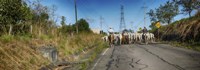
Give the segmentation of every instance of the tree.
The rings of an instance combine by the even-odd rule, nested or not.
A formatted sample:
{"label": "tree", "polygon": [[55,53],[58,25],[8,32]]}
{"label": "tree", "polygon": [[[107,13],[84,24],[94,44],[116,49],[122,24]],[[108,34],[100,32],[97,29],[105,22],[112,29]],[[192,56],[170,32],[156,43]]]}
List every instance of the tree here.
{"label": "tree", "polygon": [[24,21],[26,21],[26,20],[31,18],[30,15],[30,8],[27,7],[26,3],[22,0],[0,0],[0,18],[1,16],[0,21],[0,25],[3,27],[0,27],[5,29],[0,29],[6,31],[6,33],[8,29],[9,30],[8,34],[11,35],[13,28],[13,26]]}
{"label": "tree", "polygon": [[49,31],[53,26],[54,22],[51,21],[53,20],[49,20],[51,16],[49,15],[50,11],[49,9],[51,9],[49,7],[45,6],[44,7],[41,3],[41,0],[35,0],[35,2],[34,0],[32,5],[33,14],[34,16],[32,20],[33,20],[32,25],[36,26],[35,31],[36,29],[35,33],[36,31],[38,35],[39,33],[39,37],[42,33],[43,32],[48,33]]}
{"label": "tree", "polygon": [[89,27],[89,23],[84,19],[79,19],[81,20],[77,21],[78,22],[74,25],[78,25],[80,33],[81,32],[91,32],[91,31]]}
{"label": "tree", "polygon": [[177,15],[178,15],[178,11],[179,13],[178,9],[178,5],[174,2],[167,1],[164,5],[160,5],[159,8],[155,9],[155,13],[154,10],[151,9],[147,14],[149,15],[152,22],[155,22],[160,21],[161,22],[170,24],[173,18]]}
{"label": "tree", "polygon": [[183,7],[182,12],[184,13],[188,13],[189,15],[189,17],[191,17],[191,13],[194,9],[198,9],[200,5],[200,1],[198,0],[172,0],[181,6]]}
{"label": "tree", "polygon": [[158,21],[156,14],[153,9],[149,9],[151,10],[147,13],[150,17],[150,19],[153,23],[154,22]]}
{"label": "tree", "polygon": [[163,17],[158,19],[160,20],[160,21],[165,23],[169,23],[167,24],[171,23],[172,18],[176,16],[177,14],[178,16],[178,5],[176,3],[172,2],[170,2],[168,1],[164,6],[160,6],[159,10],[160,8],[160,11],[159,12],[163,14],[161,16]]}
{"label": "tree", "polygon": [[193,5],[195,5],[195,9],[199,11],[198,12],[200,11],[200,0],[196,0],[198,1],[194,3],[196,4]]}
{"label": "tree", "polygon": [[66,25],[65,23],[65,19],[66,20],[64,16],[62,16],[61,19],[61,24],[60,22],[61,26],[62,24],[61,31],[63,34],[70,33],[71,27],[70,25]]}
{"label": "tree", "polygon": [[63,15],[61,18],[61,25],[63,26],[67,25],[65,23],[66,19]]}

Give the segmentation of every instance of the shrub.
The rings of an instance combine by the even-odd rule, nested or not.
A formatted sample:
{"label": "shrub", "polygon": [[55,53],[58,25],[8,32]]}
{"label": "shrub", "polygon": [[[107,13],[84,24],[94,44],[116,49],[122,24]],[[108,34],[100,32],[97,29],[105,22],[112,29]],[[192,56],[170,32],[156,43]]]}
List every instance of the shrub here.
{"label": "shrub", "polygon": [[14,37],[13,35],[3,35],[0,37],[1,41],[6,42],[6,43],[12,41]]}

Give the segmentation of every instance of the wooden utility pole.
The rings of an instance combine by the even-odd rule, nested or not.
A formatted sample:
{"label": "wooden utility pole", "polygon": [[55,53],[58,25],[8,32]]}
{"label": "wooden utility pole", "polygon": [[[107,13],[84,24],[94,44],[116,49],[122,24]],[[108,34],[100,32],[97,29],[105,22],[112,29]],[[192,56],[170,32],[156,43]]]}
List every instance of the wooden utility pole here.
{"label": "wooden utility pole", "polygon": [[77,9],[76,0],[74,0],[75,10],[75,17],[76,23],[75,21],[76,27],[76,31],[78,35],[78,29],[77,16]]}
{"label": "wooden utility pole", "polygon": [[100,20],[100,30],[102,30],[102,27],[103,19],[101,15]]}
{"label": "wooden utility pole", "polygon": [[103,32],[102,26],[103,22],[103,20],[104,20],[102,16],[100,16],[100,34],[104,33]]}

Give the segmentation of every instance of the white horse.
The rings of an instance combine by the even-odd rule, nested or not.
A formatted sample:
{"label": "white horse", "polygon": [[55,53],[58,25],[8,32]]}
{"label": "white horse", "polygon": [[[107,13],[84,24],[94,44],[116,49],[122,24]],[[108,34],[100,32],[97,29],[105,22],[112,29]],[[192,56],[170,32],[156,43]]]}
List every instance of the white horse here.
{"label": "white horse", "polygon": [[152,33],[148,33],[150,32],[146,33],[145,36],[148,38],[146,38],[148,42],[154,42],[155,40],[154,34]]}
{"label": "white horse", "polygon": [[[124,41],[130,41],[127,43],[131,44],[130,43],[138,42],[142,42],[143,38],[142,37],[143,33],[139,33],[135,32],[136,33],[124,33],[124,37],[123,36],[120,32],[120,34],[114,34],[114,40],[115,44],[120,44],[121,46],[122,42],[122,38],[124,38],[125,38],[125,35],[127,39],[127,35],[128,37],[129,38]],[[153,33],[148,33],[150,32],[146,33],[145,32],[146,40],[149,42],[153,42],[151,43],[155,42],[155,38]],[[106,42],[110,41],[108,40],[108,36],[105,36],[101,38]]]}
{"label": "white horse", "polygon": [[155,37],[153,33],[149,33],[150,40],[151,42],[155,42]]}
{"label": "white horse", "polygon": [[108,36],[103,36],[102,39],[103,41],[108,42]]}

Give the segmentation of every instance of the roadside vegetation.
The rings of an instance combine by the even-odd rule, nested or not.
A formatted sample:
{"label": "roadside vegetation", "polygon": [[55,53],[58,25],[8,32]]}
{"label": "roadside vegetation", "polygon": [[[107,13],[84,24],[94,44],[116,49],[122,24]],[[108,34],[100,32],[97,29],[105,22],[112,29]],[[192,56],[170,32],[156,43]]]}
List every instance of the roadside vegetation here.
{"label": "roadside vegetation", "polygon": [[[180,47],[184,47],[186,48],[195,50],[200,51],[200,1],[198,0],[175,0],[171,1],[168,1],[166,4],[162,5],[156,9],[155,10],[151,9],[148,13],[151,19],[152,23],[150,26],[153,29],[149,31],[152,32],[153,32],[157,38],[161,40],[166,42],[170,42],[173,45]],[[188,14],[189,17],[185,18],[183,18],[180,20],[179,20],[172,22],[173,18],[180,14]],[[161,22],[161,23],[165,24],[159,28],[158,28],[155,26],[157,22]],[[192,12],[195,12],[194,16],[193,14],[192,16]],[[180,10],[180,7],[184,7],[182,8]],[[167,26],[166,24],[167,23]]]}
{"label": "roadside vegetation", "polygon": [[[86,55],[88,51],[94,51],[96,52],[91,54],[85,59],[89,59],[90,62],[94,60],[99,52],[101,52],[106,46],[107,48],[107,44],[101,41],[101,39],[102,35],[95,34],[91,31],[89,27],[89,23],[84,19],[80,19],[77,23],[73,24],[68,24],[67,26],[66,20],[64,16],[61,16],[61,22],[58,22],[57,20],[59,16],[56,15],[55,12],[57,8],[55,5],[49,6],[45,6],[41,4],[41,0],[35,0],[31,2],[28,0],[1,0],[0,3],[0,60],[0,69],[9,70],[36,70],[51,63],[50,61],[43,57],[38,49],[38,48],[50,45],[53,45],[58,51],[59,60],[74,61],[78,61],[83,59],[85,53]],[[77,35],[76,30],[76,26],[80,27],[79,28],[79,32]],[[88,68],[83,65],[81,66],[84,66],[80,69],[83,69]],[[60,23],[60,25],[59,25],[55,23]],[[81,56],[79,57],[74,57],[76,56]]]}

